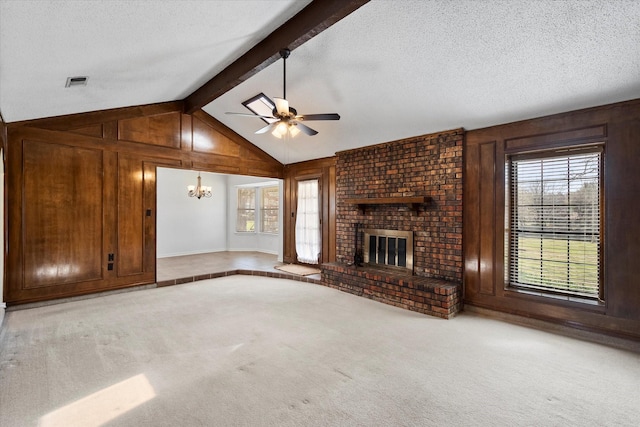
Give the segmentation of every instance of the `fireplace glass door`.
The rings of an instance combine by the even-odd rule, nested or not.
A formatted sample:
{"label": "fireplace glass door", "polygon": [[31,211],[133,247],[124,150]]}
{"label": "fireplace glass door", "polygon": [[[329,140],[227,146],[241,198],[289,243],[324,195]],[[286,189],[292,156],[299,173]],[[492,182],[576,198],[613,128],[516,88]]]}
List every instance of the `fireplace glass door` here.
{"label": "fireplace glass door", "polygon": [[364,263],[369,265],[396,268],[410,272],[413,270],[413,233],[405,231],[372,229],[364,229],[365,239]]}

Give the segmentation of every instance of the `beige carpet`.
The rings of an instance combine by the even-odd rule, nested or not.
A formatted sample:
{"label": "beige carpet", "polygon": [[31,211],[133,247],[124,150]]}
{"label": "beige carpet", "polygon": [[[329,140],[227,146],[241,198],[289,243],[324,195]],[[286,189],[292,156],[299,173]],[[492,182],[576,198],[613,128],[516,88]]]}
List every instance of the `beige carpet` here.
{"label": "beige carpet", "polygon": [[320,274],[321,270],[316,268],[297,264],[287,264],[285,265],[275,266],[276,269],[294,274],[305,276],[310,275],[316,274]]}
{"label": "beige carpet", "polygon": [[640,426],[640,354],[625,351],[463,313],[448,321],[417,314],[317,285],[255,276],[234,276],[188,284],[120,294],[26,310],[8,312],[0,339],[0,426],[21,426],[358,426]]}

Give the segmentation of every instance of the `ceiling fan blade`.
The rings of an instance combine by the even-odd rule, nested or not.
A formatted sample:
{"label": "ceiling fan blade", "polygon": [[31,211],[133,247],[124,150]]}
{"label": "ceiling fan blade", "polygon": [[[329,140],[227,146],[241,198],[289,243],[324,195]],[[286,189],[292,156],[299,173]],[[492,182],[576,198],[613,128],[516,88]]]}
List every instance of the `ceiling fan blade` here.
{"label": "ceiling fan blade", "polygon": [[274,100],[278,114],[287,115],[289,114],[289,104],[287,100],[283,98],[274,97]]}
{"label": "ceiling fan blade", "polygon": [[254,117],[268,119],[276,119],[272,116],[258,115],[257,114],[245,113],[227,112],[224,114],[230,115],[234,115],[246,117]]}
{"label": "ceiling fan blade", "polygon": [[315,120],[339,120],[340,118],[339,114],[335,113],[326,113],[324,114],[311,114],[296,116],[297,121],[298,120],[308,121]]}
{"label": "ceiling fan blade", "polygon": [[296,123],[295,126],[307,135],[309,136],[313,136],[319,133],[315,130],[301,123]]}
{"label": "ceiling fan blade", "polygon": [[268,132],[272,130],[278,125],[279,121],[268,124],[267,126],[266,126],[256,131],[255,134],[263,134]]}

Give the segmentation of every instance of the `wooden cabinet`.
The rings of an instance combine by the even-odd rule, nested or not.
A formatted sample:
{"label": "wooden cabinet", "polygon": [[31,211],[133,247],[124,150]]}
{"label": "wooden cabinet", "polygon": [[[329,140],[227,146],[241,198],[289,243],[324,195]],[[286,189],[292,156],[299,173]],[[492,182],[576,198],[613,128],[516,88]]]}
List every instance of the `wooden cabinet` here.
{"label": "wooden cabinet", "polygon": [[86,293],[155,281],[155,242],[153,238],[155,201],[155,167],[146,166],[143,160],[90,146],[86,141],[62,140],[58,134],[32,129],[26,131],[9,147],[9,191],[7,195],[9,206],[9,246],[6,294],[6,302],[27,302]]}
{"label": "wooden cabinet", "polygon": [[24,265],[23,290],[57,286],[67,286],[78,282],[99,281],[103,279],[102,267],[104,190],[103,171],[103,154],[101,150],[85,149],[66,145],[24,140],[22,145],[24,170],[22,177],[23,191],[21,203],[23,219],[22,230]]}

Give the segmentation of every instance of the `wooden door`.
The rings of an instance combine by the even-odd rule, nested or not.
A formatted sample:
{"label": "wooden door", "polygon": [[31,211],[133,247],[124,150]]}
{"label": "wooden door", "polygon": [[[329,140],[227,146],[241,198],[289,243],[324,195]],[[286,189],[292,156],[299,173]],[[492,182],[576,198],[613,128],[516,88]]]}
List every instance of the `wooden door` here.
{"label": "wooden door", "polygon": [[155,166],[146,164],[139,158],[120,155],[118,159],[118,188],[117,237],[117,258],[115,262],[118,279],[127,278],[136,278],[135,281],[154,281],[155,275]]}
{"label": "wooden door", "polygon": [[294,239],[296,243],[296,261],[301,263],[314,264],[320,263],[322,259],[322,221],[321,184],[320,179],[317,178],[297,180],[296,193],[296,214],[294,232]]}
{"label": "wooden door", "polygon": [[59,142],[57,138],[22,138],[20,144],[9,149],[8,224],[10,249],[7,264],[5,299],[9,304],[22,303],[78,295],[139,284],[154,283],[155,276],[155,167],[146,166],[143,161],[132,157],[124,157],[96,146]]}
{"label": "wooden door", "polygon": [[297,262],[295,239],[295,229],[297,205],[297,183],[304,180],[317,179],[319,183],[321,233],[321,252],[320,263],[335,262],[336,258],[336,174],[335,157],[296,164],[287,167],[284,184],[284,210],[283,227],[284,251],[283,256],[285,262],[293,263]]}
{"label": "wooden door", "polygon": [[23,201],[24,278],[23,289],[30,290],[44,287],[61,286],[90,281],[99,281],[103,279],[102,268],[103,231],[102,222],[103,200],[103,151],[34,141],[24,143],[24,182]]}

